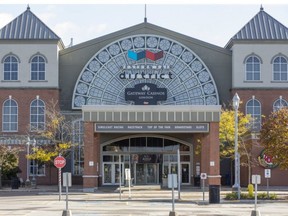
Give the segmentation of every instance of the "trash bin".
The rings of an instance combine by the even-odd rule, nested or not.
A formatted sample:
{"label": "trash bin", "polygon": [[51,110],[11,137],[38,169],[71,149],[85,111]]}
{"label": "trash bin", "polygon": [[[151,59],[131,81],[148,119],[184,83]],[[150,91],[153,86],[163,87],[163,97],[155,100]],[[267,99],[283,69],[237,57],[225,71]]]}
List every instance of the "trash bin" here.
{"label": "trash bin", "polygon": [[19,179],[15,177],[16,178],[12,178],[11,183],[11,189],[18,189],[19,187]]}
{"label": "trash bin", "polygon": [[220,203],[220,185],[209,185],[209,203]]}

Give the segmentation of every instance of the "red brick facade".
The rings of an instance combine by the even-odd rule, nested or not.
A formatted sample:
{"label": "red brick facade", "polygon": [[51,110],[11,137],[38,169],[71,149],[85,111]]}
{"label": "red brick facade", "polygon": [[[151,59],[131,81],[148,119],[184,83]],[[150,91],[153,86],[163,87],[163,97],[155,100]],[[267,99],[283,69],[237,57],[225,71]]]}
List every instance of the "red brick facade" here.
{"label": "red brick facade", "polygon": [[[27,140],[27,136],[33,136],[33,132],[31,132],[29,127],[30,123],[30,105],[33,100],[37,98],[35,97],[39,95],[39,99],[43,100],[46,105],[52,100],[56,102],[59,100],[59,90],[55,89],[28,89],[1,89],[0,99],[1,109],[0,122],[2,122],[2,115],[3,103],[10,97],[17,102],[18,106],[18,132],[2,132],[2,123],[0,127],[1,129],[1,134],[3,137],[7,136],[7,137],[11,136],[18,140],[21,140],[22,144],[23,145],[19,145],[19,141],[16,143],[11,143],[11,147],[16,146],[15,144],[22,149],[19,155],[19,167],[22,172],[18,175],[24,180],[28,179],[27,178],[27,161],[26,156],[27,152],[27,148],[26,144]],[[37,184],[57,184],[58,180],[57,168],[46,166],[45,169],[45,176],[37,176]]]}
{"label": "red brick facade", "polygon": [[[55,102],[59,101],[59,90],[57,89],[34,89],[30,88],[28,89],[24,88],[26,89],[1,89],[0,99],[1,109],[2,111],[3,107],[3,102],[8,99],[10,95],[12,97],[11,98],[17,102],[18,106],[18,132],[14,133],[6,133],[10,135],[12,134],[16,134],[20,135],[27,134],[29,131],[30,117],[30,105],[33,100],[36,99],[36,96],[39,96],[39,99],[43,100],[45,104],[48,104],[52,100]],[[0,117],[0,122],[2,122],[2,114]],[[2,123],[1,125],[1,132],[2,130]]]}
{"label": "red brick facade", "polygon": [[[284,89],[233,89],[232,94],[233,96],[237,92],[240,98],[241,102],[239,109],[241,112],[246,113],[246,108],[245,108],[247,101],[251,100],[254,95],[255,99],[259,101],[261,105],[261,113],[264,117],[270,115],[273,110],[273,105],[275,101],[279,99],[280,95],[286,102],[288,99],[288,91]],[[271,169],[271,177],[269,180],[269,184],[275,186],[280,186],[287,185],[288,170],[281,170],[277,167]],[[263,149],[263,148],[259,142],[259,139],[252,139],[252,155],[254,156],[253,161],[257,163],[258,157]],[[261,185],[267,185],[267,179],[264,178],[264,172],[265,168],[259,165],[253,165],[251,172],[252,175],[256,174],[261,175]],[[241,186],[247,186],[248,182],[248,168],[241,166]],[[262,118],[262,124],[265,119],[266,118]]]}

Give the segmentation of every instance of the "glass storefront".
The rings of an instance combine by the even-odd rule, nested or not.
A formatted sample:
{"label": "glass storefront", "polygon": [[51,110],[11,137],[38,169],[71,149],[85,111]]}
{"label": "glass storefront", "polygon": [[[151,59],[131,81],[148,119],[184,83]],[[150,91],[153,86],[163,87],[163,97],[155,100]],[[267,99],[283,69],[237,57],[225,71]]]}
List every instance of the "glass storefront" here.
{"label": "glass storefront", "polygon": [[138,137],[136,138],[129,138],[118,141],[102,146],[102,170],[103,176],[102,181],[103,185],[115,185],[119,184],[119,178],[121,172],[121,182],[125,183],[125,169],[129,168],[131,173],[132,184],[137,185],[162,184],[163,185],[169,174],[178,173],[178,159],[177,150],[180,149],[181,184],[190,184],[190,177],[192,174],[192,147],[188,145],[168,139],[155,137]]}

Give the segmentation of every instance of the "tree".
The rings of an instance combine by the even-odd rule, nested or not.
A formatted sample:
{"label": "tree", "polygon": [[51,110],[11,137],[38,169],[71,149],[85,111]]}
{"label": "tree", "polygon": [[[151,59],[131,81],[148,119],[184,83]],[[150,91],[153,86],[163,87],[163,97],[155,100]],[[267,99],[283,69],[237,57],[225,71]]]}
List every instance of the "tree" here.
{"label": "tree", "polygon": [[54,159],[58,154],[64,155],[68,153],[71,147],[72,130],[72,126],[70,122],[66,120],[64,115],[59,111],[58,106],[58,102],[51,101],[47,105],[45,112],[46,120],[45,125],[45,129],[42,131],[37,131],[36,135],[38,139],[46,140],[47,144],[35,145],[32,149],[32,153],[26,156],[31,160],[35,160],[41,163],[49,164],[49,165],[53,164]]}
{"label": "tree", "polygon": [[2,186],[2,174],[5,173],[6,173],[12,170],[16,170],[17,167],[18,169],[19,157],[18,159],[19,148],[13,147],[15,148],[11,148],[11,146],[6,146],[8,145],[1,144],[0,147],[0,189]]}
{"label": "tree", "polygon": [[[235,110],[222,109],[221,114],[221,118],[219,126],[220,153],[220,158],[229,158],[234,161],[235,151]],[[251,153],[251,143],[246,141],[248,140],[251,134],[250,127],[251,118],[252,119],[250,115],[244,115],[242,112],[238,111],[238,151],[241,156],[245,158],[245,159],[241,161],[241,166],[248,166],[248,183],[250,183],[251,169],[255,164],[258,160],[253,160]],[[231,171],[232,173],[232,168]]]}
{"label": "tree", "polygon": [[272,112],[264,122],[261,129],[260,134],[260,140],[265,149],[265,154],[269,155],[272,159],[273,163],[278,164],[281,169],[288,169],[288,128],[288,108],[282,108],[278,110],[273,112]]}

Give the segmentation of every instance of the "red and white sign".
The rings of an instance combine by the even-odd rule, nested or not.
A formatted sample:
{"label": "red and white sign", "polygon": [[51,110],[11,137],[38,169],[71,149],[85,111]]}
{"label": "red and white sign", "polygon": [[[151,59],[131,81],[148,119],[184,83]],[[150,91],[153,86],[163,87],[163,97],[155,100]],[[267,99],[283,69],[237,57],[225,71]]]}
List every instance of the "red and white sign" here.
{"label": "red and white sign", "polygon": [[201,179],[203,180],[207,179],[207,173],[201,173],[200,176]]}
{"label": "red and white sign", "polygon": [[66,159],[65,158],[61,156],[57,156],[54,160],[54,164],[56,168],[60,168],[59,169],[64,167],[66,164]]}

